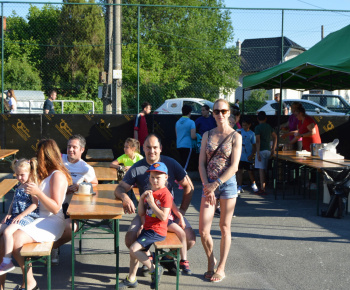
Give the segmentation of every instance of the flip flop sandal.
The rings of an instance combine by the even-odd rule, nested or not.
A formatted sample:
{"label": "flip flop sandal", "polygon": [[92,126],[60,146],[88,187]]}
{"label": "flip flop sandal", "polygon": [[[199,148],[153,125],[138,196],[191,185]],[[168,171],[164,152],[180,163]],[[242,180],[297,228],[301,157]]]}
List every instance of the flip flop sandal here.
{"label": "flip flop sandal", "polygon": [[[225,275],[221,276],[220,274],[216,273],[212,276],[212,277],[210,281],[214,283],[216,283],[220,282],[226,277]],[[217,280],[212,280],[215,279]]]}
{"label": "flip flop sandal", "polygon": [[208,271],[204,273],[204,278],[207,280],[211,280],[211,279],[215,273],[214,271]]}

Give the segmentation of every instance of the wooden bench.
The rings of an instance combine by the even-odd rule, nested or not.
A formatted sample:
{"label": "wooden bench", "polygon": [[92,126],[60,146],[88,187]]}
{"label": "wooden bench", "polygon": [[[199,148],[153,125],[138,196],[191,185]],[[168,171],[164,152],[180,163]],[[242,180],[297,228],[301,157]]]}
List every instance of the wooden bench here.
{"label": "wooden bench", "polygon": [[[46,262],[47,270],[47,290],[51,290],[51,251],[53,246],[53,242],[45,242],[43,243],[30,243],[23,245],[23,246],[20,252],[21,256],[25,257],[25,273],[26,273],[28,269],[27,270],[28,265],[30,267],[33,262],[40,262],[45,264]],[[25,289],[27,289],[27,277],[25,274]]]}
{"label": "wooden bench", "polygon": [[5,195],[18,183],[17,179],[5,179],[1,181],[0,186],[0,198],[2,198],[3,208],[3,214],[5,211]]}
{"label": "wooden bench", "polygon": [[172,257],[177,260],[176,261],[177,266],[176,281],[176,289],[178,290],[179,288],[179,277],[180,255],[180,249],[182,248],[182,244],[181,242],[175,233],[169,232],[168,232],[166,237],[165,240],[159,242],[155,242],[154,244],[155,248],[155,264],[156,270],[155,268],[156,275],[155,280],[156,284],[156,288],[154,289],[158,289],[158,278],[159,280],[158,273],[158,264],[160,260],[161,257],[168,256]]}

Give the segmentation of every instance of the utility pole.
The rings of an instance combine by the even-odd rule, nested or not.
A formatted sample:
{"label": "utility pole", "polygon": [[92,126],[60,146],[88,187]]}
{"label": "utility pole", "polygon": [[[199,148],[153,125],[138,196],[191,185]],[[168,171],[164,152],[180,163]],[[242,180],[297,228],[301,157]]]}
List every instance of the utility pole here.
{"label": "utility pole", "polygon": [[121,17],[121,0],[114,0],[114,4],[118,4],[119,5],[114,5],[113,9],[114,13],[114,36],[113,41],[114,39],[113,52],[113,83],[114,85],[112,101],[113,107],[113,113],[121,114],[121,96],[122,88],[121,90],[122,80],[122,51]]}

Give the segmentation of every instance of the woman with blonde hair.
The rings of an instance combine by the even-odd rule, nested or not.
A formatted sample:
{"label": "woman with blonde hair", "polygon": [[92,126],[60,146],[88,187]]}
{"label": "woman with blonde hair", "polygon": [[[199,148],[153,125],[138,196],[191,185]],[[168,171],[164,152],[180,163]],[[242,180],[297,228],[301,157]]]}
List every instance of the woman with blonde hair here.
{"label": "woman with blonde hair", "polygon": [[10,113],[13,114],[17,112],[17,100],[13,89],[9,89],[7,92],[8,102],[8,104],[10,108]]}
{"label": "woman with blonde hair", "polygon": [[[31,266],[26,274],[24,271],[24,257],[21,256],[20,251],[24,244],[35,242],[44,242],[55,241],[59,239],[64,231],[65,223],[62,208],[62,204],[65,198],[68,185],[71,184],[71,178],[69,173],[63,164],[60,151],[55,141],[51,139],[44,139],[39,142],[37,154],[38,168],[37,174],[39,186],[32,182],[26,185],[26,193],[37,198],[40,203],[40,207],[39,218],[26,226],[18,230],[14,234],[14,244],[13,255],[22,270],[23,276],[27,274],[28,289],[33,290],[39,289],[33,275]],[[16,290],[24,289],[24,280],[21,285],[17,285]],[[4,284],[4,280],[1,280],[0,287]]]}
{"label": "woman with blonde hair", "polygon": [[[218,127],[204,133],[202,141],[199,162],[199,171],[203,185],[203,192],[201,200],[199,224],[199,231],[201,239],[208,261],[208,270],[204,275],[206,279],[212,282],[221,282],[225,277],[225,266],[231,243],[231,223],[237,197],[237,184],[235,175],[238,170],[238,165],[240,160],[242,145],[242,137],[229,125],[230,108],[229,104],[226,100],[220,99],[214,103],[213,110],[213,115]],[[220,260],[216,271],[214,271],[217,261],[214,255],[213,246],[213,240],[210,233],[217,199],[219,199],[221,208],[220,223],[221,236],[220,249]]]}

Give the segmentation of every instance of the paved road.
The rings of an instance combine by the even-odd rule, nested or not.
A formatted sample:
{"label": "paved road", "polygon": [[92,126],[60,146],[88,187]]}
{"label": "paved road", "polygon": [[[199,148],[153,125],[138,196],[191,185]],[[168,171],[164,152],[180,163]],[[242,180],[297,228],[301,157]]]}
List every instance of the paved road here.
{"label": "paved road", "polygon": [[[180,276],[180,289],[247,289],[251,290],[268,289],[349,289],[350,249],[349,239],[350,235],[349,215],[340,220],[320,217],[315,215],[316,204],[315,200],[304,199],[300,196],[288,195],[285,200],[275,200],[271,194],[263,197],[255,195],[246,190],[238,199],[235,213],[237,217],[232,220],[232,244],[228,259],[226,272],[227,278],[220,283],[211,283],[203,280],[203,274],[206,270],[206,261],[198,233],[198,215],[201,192],[200,181],[195,181],[195,192],[191,206],[186,216],[190,221],[197,234],[197,244],[188,254],[193,276]],[[112,249],[112,240],[89,240],[84,242],[84,255],[76,255],[76,289],[113,289],[115,284],[114,276],[115,270],[114,256],[110,254],[99,254],[104,249]],[[70,243],[61,248],[61,265],[52,267],[52,283],[53,289],[70,289],[71,270]],[[128,251],[123,243],[124,235],[132,216],[125,216],[120,223],[121,235],[120,270],[122,279],[128,271]],[[219,218],[214,218],[212,232],[217,258],[220,240]],[[6,289],[12,289],[21,279],[20,272],[18,268],[7,276]],[[40,289],[46,289],[46,269],[35,268],[35,272]],[[175,277],[163,275],[160,289],[175,289]],[[139,289],[149,289],[150,279],[139,276]],[[180,202],[181,198],[177,197],[175,202]],[[181,191],[176,192],[181,196]]]}

